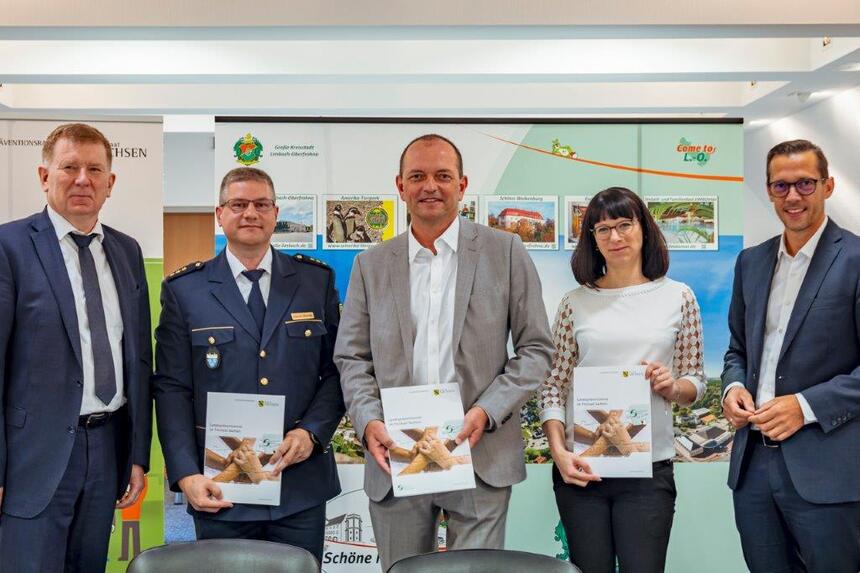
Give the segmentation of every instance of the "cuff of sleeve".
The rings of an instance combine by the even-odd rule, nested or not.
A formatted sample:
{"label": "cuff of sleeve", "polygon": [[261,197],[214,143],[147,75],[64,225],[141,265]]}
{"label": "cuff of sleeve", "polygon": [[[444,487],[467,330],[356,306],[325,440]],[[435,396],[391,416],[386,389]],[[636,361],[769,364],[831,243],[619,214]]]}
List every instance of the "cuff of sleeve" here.
{"label": "cuff of sleeve", "polygon": [[485,431],[494,431],[497,425],[493,417],[488,410],[479,405],[475,405],[483,410],[488,419]]}
{"label": "cuff of sleeve", "polygon": [[540,412],[539,417],[540,423],[543,423],[548,420],[557,420],[561,422],[566,424],[566,412],[564,408],[546,408]]}
{"label": "cuff of sleeve", "polygon": [[739,382],[731,382],[725,389],[722,394],[721,399],[721,404],[723,403],[730,389],[739,386],[743,387],[744,385],[743,383]]}
{"label": "cuff of sleeve", "polygon": [[804,424],[806,425],[818,422],[817,416],[816,416],[807,400],[802,393],[798,393],[794,395],[797,399],[803,414],[804,418]]}

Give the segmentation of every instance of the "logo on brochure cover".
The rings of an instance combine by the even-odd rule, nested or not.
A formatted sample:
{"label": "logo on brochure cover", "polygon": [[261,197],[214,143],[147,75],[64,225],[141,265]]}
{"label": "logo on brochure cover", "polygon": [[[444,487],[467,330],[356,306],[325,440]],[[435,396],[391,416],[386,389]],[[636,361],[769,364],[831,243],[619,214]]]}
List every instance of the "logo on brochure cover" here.
{"label": "logo on brochure cover", "polygon": [[694,162],[701,166],[707,164],[711,157],[717,150],[716,146],[709,144],[695,144],[684,137],[681,137],[675,151],[682,155],[683,162]]}
{"label": "logo on brochure cover", "polygon": [[235,157],[238,163],[249,166],[259,162],[263,151],[263,147],[260,141],[248,132],[244,137],[237,140],[233,147]]}

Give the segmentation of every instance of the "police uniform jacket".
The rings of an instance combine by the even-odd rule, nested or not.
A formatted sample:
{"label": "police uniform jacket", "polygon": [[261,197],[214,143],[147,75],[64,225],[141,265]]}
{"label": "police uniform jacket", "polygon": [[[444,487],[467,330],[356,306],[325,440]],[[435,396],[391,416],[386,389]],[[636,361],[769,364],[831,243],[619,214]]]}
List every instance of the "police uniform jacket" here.
{"label": "police uniform jacket", "polygon": [[239,504],[214,514],[197,514],[189,504],[188,513],[201,517],[231,521],[275,520],[321,504],[341,492],[330,442],[344,411],[339,375],[331,358],[340,316],[332,269],[303,255],[289,256],[273,251],[271,284],[261,336],[232,274],[224,252],[209,261],[190,264],[163,281],[161,296],[162,312],[156,332],[156,371],[153,381],[159,439],[162,445],[171,489],[179,492],[178,480],[189,475],[203,473],[203,465],[208,391],[285,396],[284,434],[295,428],[308,429],[318,442],[308,460],[287,467],[282,475],[281,503],[279,507]]}

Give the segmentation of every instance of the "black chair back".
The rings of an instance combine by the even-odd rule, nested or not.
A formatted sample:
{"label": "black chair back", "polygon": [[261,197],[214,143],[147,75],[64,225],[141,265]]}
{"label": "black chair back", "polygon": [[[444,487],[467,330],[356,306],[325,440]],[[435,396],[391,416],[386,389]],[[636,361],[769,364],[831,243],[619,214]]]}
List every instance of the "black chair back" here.
{"label": "black chair back", "polygon": [[508,571],[513,572],[544,573],[580,573],[579,569],[567,561],[563,561],[548,556],[518,551],[483,549],[468,549],[433,553],[405,558],[397,562],[389,569],[387,573],[496,573]]}
{"label": "black chair back", "polygon": [[319,573],[320,567],[313,555],[305,549],[283,544],[264,541],[237,539],[216,539],[160,546],[144,551],[134,558],[127,569],[127,573],[234,573],[242,571],[250,573]]}

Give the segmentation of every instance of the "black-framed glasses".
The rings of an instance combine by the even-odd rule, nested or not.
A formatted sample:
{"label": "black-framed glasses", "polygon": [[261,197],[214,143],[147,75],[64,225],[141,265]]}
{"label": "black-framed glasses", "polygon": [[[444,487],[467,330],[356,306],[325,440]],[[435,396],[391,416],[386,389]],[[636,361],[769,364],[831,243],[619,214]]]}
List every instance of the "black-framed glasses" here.
{"label": "black-framed glasses", "polygon": [[222,207],[226,206],[233,212],[237,214],[241,214],[247,209],[250,204],[253,204],[256,211],[260,213],[268,213],[274,208],[275,202],[271,199],[260,199],[251,201],[244,199],[230,199],[221,204]]}
{"label": "black-framed glasses", "polygon": [[591,231],[597,239],[602,241],[607,240],[610,238],[612,230],[615,229],[619,236],[626,236],[632,231],[637,221],[636,219],[620,221],[615,225],[598,225],[591,229]]}
{"label": "black-framed glasses", "polygon": [[816,191],[818,183],[828,180],[825,178],[816,179],[812,178],[802,178],[793,182],[783,181],[781,180],[768,182],[768,189],[771,195],[778,197],[782,197],[787,196],[793,186],[800,195],[810,195]]}

